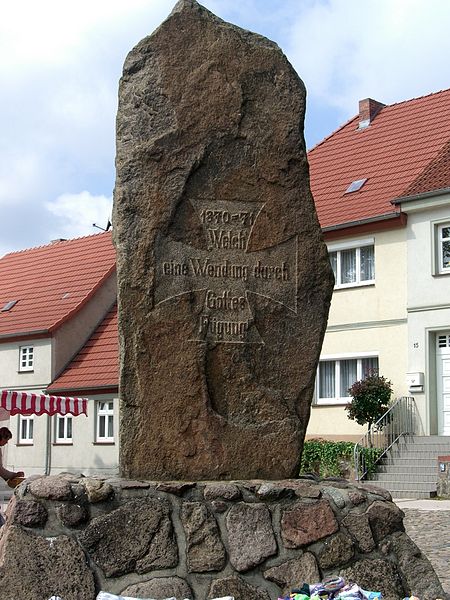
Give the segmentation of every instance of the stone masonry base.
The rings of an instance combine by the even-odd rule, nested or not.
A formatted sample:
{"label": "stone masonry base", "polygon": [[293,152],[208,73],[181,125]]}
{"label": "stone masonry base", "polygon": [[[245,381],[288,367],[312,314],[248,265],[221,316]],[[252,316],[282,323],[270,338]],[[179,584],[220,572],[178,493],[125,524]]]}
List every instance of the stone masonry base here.
{"label": "stone masonry base", "polygon": [[325,479],[320,481],[308,478],[280,481],[153,482],[95,478],[63,474],[56,476],[30,478],[21,484],[8,506],[6,523],[0,531],[0,587],[2,600],[47,600],[53,593],[65,600],[94,600],[99,590],[141,598],[189,598],[200,600],[230,595],[237,600],[273,600],[304,582],[315,583],[330,575],[340,575],[364,588],[382,592],[385,600],[394,600],[413,595],[425,600],[444,598],[443,590],[429,561],[404,532],[402,511],[393,503],[387,490],[367,485],[352,485],[344,480]]}

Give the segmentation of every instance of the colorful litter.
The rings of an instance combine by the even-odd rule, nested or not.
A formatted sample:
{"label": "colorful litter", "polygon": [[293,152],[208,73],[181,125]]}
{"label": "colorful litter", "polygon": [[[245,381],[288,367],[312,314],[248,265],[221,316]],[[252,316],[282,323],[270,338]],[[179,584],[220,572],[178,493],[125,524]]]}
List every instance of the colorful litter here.
{"label": "colorful litter", "polygon": [[[299,588],[294,588],[287,596],[279,597],[278,600],[382,600],[382,592],[365,590],[353,582],[347,582],[341,577],[335,576],[326,578],[321,582],[310,585],[305,583]],[[402,600],[420,600],[417,596],[411,596]]]}
{"label": "colorful litter", "polygon": [[[299,588],[295,588],[286,596],[277,598],[279,600],[382,600],[382,592],[365,590],[353,582],[346,582],[343,577],[333,576],[325,579],[321,582],[310,585],[305,583]],[[409,599],[403,600],[413,600],[413,596]]]}

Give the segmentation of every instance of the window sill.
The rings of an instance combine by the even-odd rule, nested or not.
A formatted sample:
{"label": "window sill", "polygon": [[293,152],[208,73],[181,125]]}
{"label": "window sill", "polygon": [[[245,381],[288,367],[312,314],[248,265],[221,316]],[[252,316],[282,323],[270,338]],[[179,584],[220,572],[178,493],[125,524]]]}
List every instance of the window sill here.
{"label": "window sill", "polygon": [[22,369],[17,371],[18,374],[25,373],[34,373],[34,369]]}
{"label": "window sill", "polygon": [[366,282],[356,283],[342,284],[337,286],[335,285],[332,291],[345,290],[359,288],[371,287],[375,287],[375,282],[373,279],[372,281]]}
{"label": "window sill", "polygon": [[73,441],[57,441],[52,443],[53,446],[73,446]]}
{"label": "window sill", "polygon": [[345,406],[350,402],[351,398],[347,398],[349,399],[326,399],[316,400],[316,401],[312,406],[312,407],[319,406]]}
{"label": "window sill", "polygon": [[93,445],[99,445],[103,446],[108,445],[115,445],[115,441],[111,440],[112,441],[108,440],[103,441],[99,440],[94,442],[93,441]]}
{"label": "window sill", "polygon": [[19,447],[23,447],[32,446],[34,445],[34,441],[21,441],[15,444],[17,445],[15,446]]}
{"label": "window sill", "polygon": [[450,269],[447,271],[437,272],[433,273],[433,277],[438,277],[436,278],[450,276]]}

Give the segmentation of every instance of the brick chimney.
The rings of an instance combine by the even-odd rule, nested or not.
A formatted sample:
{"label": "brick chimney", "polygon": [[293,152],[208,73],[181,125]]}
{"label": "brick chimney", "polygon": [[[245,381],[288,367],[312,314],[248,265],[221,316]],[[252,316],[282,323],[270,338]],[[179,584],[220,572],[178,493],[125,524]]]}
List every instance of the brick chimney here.
{"label": "brick chimney", "polygon": [[367,98],[359,101],[359,129],[362,129],[370,125],[370,124],[378,113],[385,105],[377,101],[370,98]]}

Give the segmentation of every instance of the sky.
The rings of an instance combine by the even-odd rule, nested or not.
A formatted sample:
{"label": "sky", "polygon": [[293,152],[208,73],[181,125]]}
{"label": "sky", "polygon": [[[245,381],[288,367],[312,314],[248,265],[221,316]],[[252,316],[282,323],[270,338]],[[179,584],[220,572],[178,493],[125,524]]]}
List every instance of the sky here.
{"label": "sky", "polygon": [[[150,34],[171,13],[175,0],[23,0],[16,2],[1,1],[0,38],[0,257],[9,252],[50,243],[52,239],[77,237],[100,232],[93,224],[105,228],[111,213],[114,183],[115,123],[118,84],[126,54],[144,37]],[[306,85],[307,97],[305,132],[307,147],[310,148],[358,113],[358,101],[368,97],[389,104],[450,88],[450,35],[450,2],[446,0],[202,0],[202,4],[223,19],[266,36],[278,43]]]}

